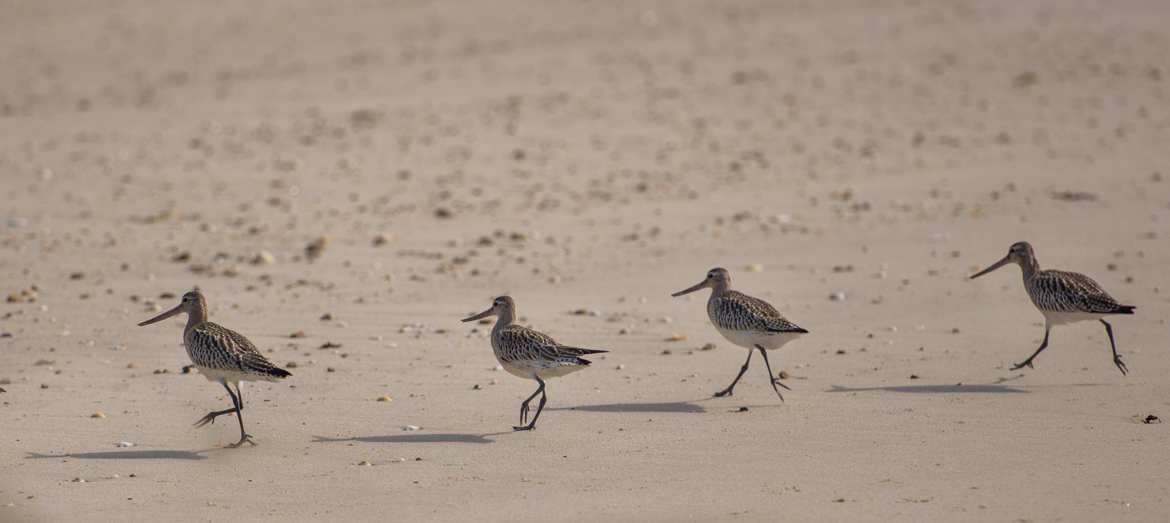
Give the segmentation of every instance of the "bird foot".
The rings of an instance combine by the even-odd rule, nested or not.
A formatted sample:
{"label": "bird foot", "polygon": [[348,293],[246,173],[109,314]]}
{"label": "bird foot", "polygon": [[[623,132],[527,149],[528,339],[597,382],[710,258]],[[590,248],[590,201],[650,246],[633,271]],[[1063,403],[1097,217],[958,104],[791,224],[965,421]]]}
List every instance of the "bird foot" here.
{"label": "bird foot", "polygon": [[1012,370],[1018,370],[1026,366],[1029,368],[1035,369],[1034,368],[1031,360],[1027,360],[1027,361],[1020,363],[1014,365],[1011,369]]}
{"label": "bird foot", "polygon": [[791,389],[780,381],[780,378],[773,378],[773,383],[785,389],[790,391],[793,389]]}
{"label": "bird foot", "polygon": [[228,448],[237,448],[241,446],[245,442],[249,443],[254,446],[258,445],[253,440],[251,435],[245,433],[237,443],[227,445]]}
{"label": "bird foot", "polygon": [[1121,359],[1120,356],[1115,356],[1114,361],[1115,365],[1119,368],[1123,375],[1127,375],[1128,371],[1127,367]]}
{"label": "bird foot", "polygon": [[530,425],[520,426],[514,426],[513,429],[515,431],[529,431],[534,430],[534,424],[528,424]]}
{"label": "bird foot", "polygon": [[206,415],[193,424],[196,428],[210,424],[214,424],[216,417],[226,414],[235,412],[235,409],[228,409],[224,411],[214,411],[210,412]]}
{"label": "bird foot", "polygon": [[713,397],[721,397],[734,395],[732,393],[732,389],[729,388],[722,391],[717,392],[713,394]]}

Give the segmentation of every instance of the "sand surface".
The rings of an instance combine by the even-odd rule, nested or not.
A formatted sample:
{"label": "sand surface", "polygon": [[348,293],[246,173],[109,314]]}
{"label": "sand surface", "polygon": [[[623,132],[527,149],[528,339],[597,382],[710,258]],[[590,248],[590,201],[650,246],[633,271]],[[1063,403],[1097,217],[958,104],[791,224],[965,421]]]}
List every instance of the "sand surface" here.
{"label": "sand surface", "polygon": [[[579,521],[1164,521],[1170,506],[1169,424],[1143,424],[1147,415],[1170,417],[1170,358],[1166,358],[1170,246],[1170,68],[1170,3],[1052,2],[389,2],[3,2],[0,12],[0,414],[0,521],[206,520]],[[283,383],[245,383],[245,422],[259,445],[233,450],[235,418],[197,429],[191,423],[230,402],[219,386],[183,369],[182,320],[137,328],[196,284],[208,295],[213,321],[243,333],[294,375]],[[1044,330],[1013,266],[971,282],[965,277],[1001,258],[1014,240],[1031,240],[1042,266],[1085,272],[1139,313],[1112,321],[1129,376],[1113,367],[1104,330],[1097,322],[1058,327],[1034,369],[1009,370],[1038,346]],[[568,344],[609,349],[587,370],[549,382],[549,403],[533,433],[510,431],[535,384],[496,370],[485,326],[458,322],[505,292],[515,298],[522,321]],[[716,265],[730,269],[734,288],[764,299],[811,333],[771,354],[772,369],[789,373],[784,403],[771,392],[758,356],[731,398],[712,398],[738,371],[746,352],[722,339],[706,319],[705,292],[671,299]],[[329,244],[309,257],[305,247],[324,236]]]}

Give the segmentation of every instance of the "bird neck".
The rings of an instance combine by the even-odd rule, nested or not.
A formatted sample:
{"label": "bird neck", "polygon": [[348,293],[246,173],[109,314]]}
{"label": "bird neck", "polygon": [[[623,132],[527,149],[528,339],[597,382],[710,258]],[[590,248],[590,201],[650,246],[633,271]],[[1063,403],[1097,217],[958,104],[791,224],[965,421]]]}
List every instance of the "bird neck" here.
{"label": "bird neck", "polygon": [[207,314],[205,309],[201,308],[196,308],[198,309],[189,312],[185,331],[188,331],[206,322],[207,320]]}
{"label": "bird neck", "polygon": [[1032,255],[1023,260],[1019,264],[1022,271],[1022,275],[1025,280],[1030,278],[1040,271],[1040,268],[1037,260]]}
{"label": "bird neck", "polygon": [[501,329],[513,323],[514,321],[514,311],[509,309],[508,310],[504,310],[497,314],[497,320],[493,328],[493,331]]}
{"label": "bird neck", "polygon": [[728,282],[716,282],[711,285],[712,292],[711,296],[714,297],[724,296],[730,292],[730,286]]}

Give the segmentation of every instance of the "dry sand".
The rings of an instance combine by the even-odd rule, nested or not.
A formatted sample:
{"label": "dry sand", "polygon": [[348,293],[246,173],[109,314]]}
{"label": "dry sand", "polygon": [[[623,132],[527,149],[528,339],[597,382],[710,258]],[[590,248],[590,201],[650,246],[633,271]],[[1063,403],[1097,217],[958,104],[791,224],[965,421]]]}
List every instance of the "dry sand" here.
{"label": "dry sand", "polygon": [[[0,303],[0,521],[320,520],[1159,521],[1170,507],[1166,424],[1143,424],[1146,415],[1170,416],[1170,359],[1165,357],[1170,190],[1169,3],[1053,2],[673,2],[397,3],[4,2],[0,19],[0,290],[18,301]],[[280,384],[244,384],[246,423],[260,445],[233,450],[235,419],[194,430],[193,421],[230,401],[216,384],[182,372],[181,321],[135,327],[196,284],[206,292],[214,320],[244,334],[295,375]],[[971,282],[965,277],[1000,258],[1017,239],[1033,242],[1042,266],[1086,272],[1139,313],[1113,322],[1130,376],[1117,372],[1099,323],[1059,327],[1034,370],[1010,371],[1038,345],[1044,331],[1013,266]],[[568,344],[610,349],[588,370],[549,382],[549,405],[533,433],[509,431],[534,384],[495,370],[484,326],[458,322],[504,292],[515,297],[522,320]],[[731,269],[734,287],[770,301],[811,334],[772,354],[773,368],[791,373],[786,403],[774,397],[758,357],[731,398],[710,398],[731,380],[745,356],[706,321],[703,294],[671,299],[715,265]],[[324,235],[331,241],[311,260],[304,248]]]}

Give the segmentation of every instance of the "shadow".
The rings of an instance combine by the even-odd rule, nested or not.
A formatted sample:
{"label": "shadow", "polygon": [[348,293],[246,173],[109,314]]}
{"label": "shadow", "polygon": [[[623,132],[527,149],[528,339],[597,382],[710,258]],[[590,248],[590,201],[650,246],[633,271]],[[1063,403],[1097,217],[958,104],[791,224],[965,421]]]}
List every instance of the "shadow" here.
{"label": "shadow", "polygon": [[594,412],[641,413],[651,412],[670,413],[703,413],[707,410],[703,407],[689,402],[664,402],[662,403],[621,403],[552,408],[548,410],[572,410]]}
{"label": "shadow", "polygon": [[330,438],[322,436],[313,436],[313,442],[318,443],[348,442],[383,443],[468,443],[479,444],[494,443],[489,437],[509,434],[513,431],[478,435],[474,434],[410,434],[337,438]]}
{"label": "shadow", "polygon": [[167,450],[128,450],[121,451],[55,454],[51,455],[29,452],[26,459],[66,458],[85,459],[136,460],[151,459],[187,460],[198,460],[207,459],[202,453],[208,451],[196,451],[198,452]]}
{"label": "shadow", "polygon": [[987,384],[958,384],[954,385],[910,385],[875,387],[861,387],[855,388],[832,385],[828,392],[858,392],[881,391],[911,393],[1030,393],[1030,391],[1003,385]]}

